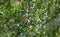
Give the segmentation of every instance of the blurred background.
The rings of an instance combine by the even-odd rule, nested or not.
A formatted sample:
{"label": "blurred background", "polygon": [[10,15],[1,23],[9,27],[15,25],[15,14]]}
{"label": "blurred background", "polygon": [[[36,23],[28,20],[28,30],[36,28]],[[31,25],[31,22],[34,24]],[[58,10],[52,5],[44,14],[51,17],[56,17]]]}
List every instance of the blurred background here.
{"label": "blurred background", "polygon": [[0,0],[0,37],[60,37],[60,0]]}

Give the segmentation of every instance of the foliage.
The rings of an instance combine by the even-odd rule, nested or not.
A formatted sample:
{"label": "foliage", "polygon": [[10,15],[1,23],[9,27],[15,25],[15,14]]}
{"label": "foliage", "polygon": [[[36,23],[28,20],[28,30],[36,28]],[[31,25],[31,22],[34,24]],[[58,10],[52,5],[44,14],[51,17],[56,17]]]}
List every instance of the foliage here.
{"label": "foliage", "polygon": [[18,1],[20,0],[16,1],[18,0],[4,0],[4,2],[2,3],[0,3],[0,37],[60,37],[60,0],[24,0]]}

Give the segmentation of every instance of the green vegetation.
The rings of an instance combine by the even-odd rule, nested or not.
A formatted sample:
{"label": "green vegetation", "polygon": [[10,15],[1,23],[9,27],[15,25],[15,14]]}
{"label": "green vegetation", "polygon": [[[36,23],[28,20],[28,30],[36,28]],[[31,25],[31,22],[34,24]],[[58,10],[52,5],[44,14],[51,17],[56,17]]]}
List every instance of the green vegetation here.
{"label": "green vegetation", "polygon": [[60,0],[3,0],[2,4],[0,1],[0,37],[60,37]]}

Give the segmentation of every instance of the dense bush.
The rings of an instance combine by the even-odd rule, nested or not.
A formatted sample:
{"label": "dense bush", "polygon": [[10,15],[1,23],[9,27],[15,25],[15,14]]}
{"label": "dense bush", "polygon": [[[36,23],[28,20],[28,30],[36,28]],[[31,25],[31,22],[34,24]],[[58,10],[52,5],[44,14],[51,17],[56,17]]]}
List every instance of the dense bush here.
{"label": "dense bush", "polygon": [[0,1],[0,37],[60,37],[60,0],[5,0],[1,3]]}

